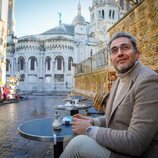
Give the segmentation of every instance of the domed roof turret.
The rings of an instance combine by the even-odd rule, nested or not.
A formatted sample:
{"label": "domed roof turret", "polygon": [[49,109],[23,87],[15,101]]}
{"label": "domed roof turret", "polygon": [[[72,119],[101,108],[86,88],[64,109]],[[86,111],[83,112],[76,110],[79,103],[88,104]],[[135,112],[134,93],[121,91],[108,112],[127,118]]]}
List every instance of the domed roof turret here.
{"label": "domed roof turret", "polygon": [[72,25],[81,24],[85,24],[86,22],[84,17],[80,15],[79,15],[75,16],[75,17],[72,22]]}
{"label": "domed roof turret", "polygon": [[72,22],[72,25],[81,24],[85,24],[86,23],[85,19],[81,14],[81,6],[79,1],[78,8],[78,15],[76,15]]}

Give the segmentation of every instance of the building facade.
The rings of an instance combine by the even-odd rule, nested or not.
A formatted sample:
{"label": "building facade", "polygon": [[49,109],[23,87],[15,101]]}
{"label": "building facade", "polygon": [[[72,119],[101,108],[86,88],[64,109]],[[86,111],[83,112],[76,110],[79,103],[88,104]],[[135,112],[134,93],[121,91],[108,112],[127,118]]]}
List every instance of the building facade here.
{"label": "building facade", "polygon": [[[114,0],[93,0],[92,5],[89,9],[90,13],[90,22],[86,22],[85,19],[81,14],[81,6],[80,1],[77,7],[77,14],[72,21],[72,24],[63,24],[60,19],[58,26],[42,33],[37,35],[33,35],[17,38],[14,34],[14,22],[12,14],[8,18],[11,23],[9,23],[10,32],[8,35],[7,52],[6,75],[8,79],[11,76],[20,76],[20,79],[18,87],[19,91],[38,92],[67,91],[71,91],[73,87],[73,70],[72,63],[80,63],[100,50],[99,43],[105,43],[109,39],[106,35],[106,31],[115,23],[120,19],[120,14],[122,10],[119,3]],[[9,8],[12,10],[13,6]],[[13,0],[10,1],[14,2]]]}
{"label": "building facade", "polygon": [[5,84],[6,82],[6,50],[7,34],[7,21],[8,5],[8,0],[0,0],[0,84]]}

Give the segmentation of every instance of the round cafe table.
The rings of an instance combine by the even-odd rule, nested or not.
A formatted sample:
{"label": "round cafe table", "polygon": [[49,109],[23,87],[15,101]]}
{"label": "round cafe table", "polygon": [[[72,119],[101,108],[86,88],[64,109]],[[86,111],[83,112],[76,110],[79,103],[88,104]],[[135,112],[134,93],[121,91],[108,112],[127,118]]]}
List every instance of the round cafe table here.
{"label": "round cafe table", "polygon": [[54,130],[52,126],[53,119],[51,118],[43,118],[41,119],[36,119],[29,121],[26,122],[22,124],[18,127],[18,131],[21,136],[28,139],[38,141],[46,141],[53,142],[54,146],[54,157],[57,158],[59,157],[63,150],[63,142],[65,137],[70,136],[74,136],[75,134],[73,133],[71,125],[62,125],[62,126],[60,130]]}
{"label": "round cafe table", "polygon": [[60,110],[65,110],[70,111],[70,116],[74,116],[72,115],[79,113],[79,110],[87,109],[93,106],[91,105],[93,104],[88,104],[84,103],[86,104],[82,104],[78,103],[80,104],[69,104],[68,107],[65,103],[65,105],[59,105],[55,106],[55,109]]}

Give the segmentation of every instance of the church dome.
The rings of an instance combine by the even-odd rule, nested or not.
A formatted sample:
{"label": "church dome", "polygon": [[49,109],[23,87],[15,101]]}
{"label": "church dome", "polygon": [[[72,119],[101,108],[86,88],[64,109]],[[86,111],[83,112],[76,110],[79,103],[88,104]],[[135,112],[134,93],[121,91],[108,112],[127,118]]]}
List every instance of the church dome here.
{"label": "church dome", "polygon": [[75,16],[75,17],[72,22],[72,25],[81,24],[85,24],[86,22],[84,17],[80,15],[79,15]]}
{"label": "church dome", "polygon": [[85,24],[86,23],[85,19],[81,14],[81,5],[79,1],[78,8],[78,15],[76,15],[72,22],[72,25],[81,24]]}
{"label": "church dome", "polygon": [[58,26],[43,33],[41,34],[48,35],[52,35],[59,34],[57,35],[61,34],[63,35],[66,34],[73,35],[74,33],[74,27],[72,25],[62,24]]}

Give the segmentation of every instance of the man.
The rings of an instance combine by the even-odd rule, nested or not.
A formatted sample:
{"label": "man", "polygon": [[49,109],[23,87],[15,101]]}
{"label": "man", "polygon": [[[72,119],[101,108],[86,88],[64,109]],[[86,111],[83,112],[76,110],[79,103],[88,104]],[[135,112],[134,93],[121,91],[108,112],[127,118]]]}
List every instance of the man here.
{"label": "man", "polygon": [[61,158],[131,158],[137,157],[142,158],[158,158],[158,74],[150,69],[143,65],[138,61],[140,54],[138,50],[135,38],[129,34],[124,32],[118,32],[113,36],[108,45],[110,54],[110,60],[117,72],[118,78],[113,84],[111,90],[109,99],[107,104],[105,116],[98,118],[93,119],[82,115],[78,114],[73,117],[72,128],[74,132],[81,135],[74,137],[65,149],[61,156]]}

